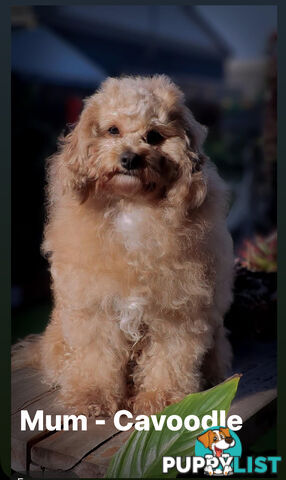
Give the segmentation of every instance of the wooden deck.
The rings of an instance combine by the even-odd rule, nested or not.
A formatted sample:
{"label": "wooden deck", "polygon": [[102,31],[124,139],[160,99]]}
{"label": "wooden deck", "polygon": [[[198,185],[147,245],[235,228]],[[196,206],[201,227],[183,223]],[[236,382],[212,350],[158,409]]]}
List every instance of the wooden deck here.
{"label": "wooden deck", "polygon": [[[87,431],[59,431],[55,432],[43,431],[20,431],[20,410],[27,409],[31,419],[37,410],[43,410],[45,414],[53,415],[66,413],[57,404],[58,391],[49,389],[42,381],[37,371],[25,369],[14,373],[12,379],[12,399],[11,436],[12,447],[11,460],[11,468],[19,474],[29,473],[30,476],[45,478],[70,478],[74,477],[85,478],[100,478],[104,476],[111,457],[128,438],[131,432],[120,432],[114,427],[112,419],[107,419],[106,425],[95,425],[94,419],[89,419]],[[234,373],[243,373],[236,398],[233,403],[229,414],[235,413],[241,416],[244,422],[243,427],[239,434],[244,449],[254,441],[275,421],[277,392],[276,387],[276,349],[274,344],[256,344],[246,346],[234,363]]]}

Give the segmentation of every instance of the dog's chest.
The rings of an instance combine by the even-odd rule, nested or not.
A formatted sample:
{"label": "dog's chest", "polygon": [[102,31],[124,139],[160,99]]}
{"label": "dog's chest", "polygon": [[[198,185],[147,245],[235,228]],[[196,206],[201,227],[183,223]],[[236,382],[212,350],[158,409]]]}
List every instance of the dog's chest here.
{"label": "dog's chest", "polygon": [[123,243],[127,250],[132,251],[139,250],[148,246],[152,243],[154,243],[154,238],[152,241],[152,236],[149,231],[149,223],[150,219],[148,218],[147,213],[143,208],[137,207],[133,207],[119,212],[113,221],[114,229],[117,235],[118,235],[119,241]]}

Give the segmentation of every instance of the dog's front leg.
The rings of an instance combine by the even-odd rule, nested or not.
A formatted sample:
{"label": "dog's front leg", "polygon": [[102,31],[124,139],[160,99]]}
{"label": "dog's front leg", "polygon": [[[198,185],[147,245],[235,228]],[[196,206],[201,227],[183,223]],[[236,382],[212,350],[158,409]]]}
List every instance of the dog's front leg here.
{"label": "dog's front leg", "polygon": [[188,394],[199,391],[200,387],[200,369],[202,358],[207,348],[205,344],[204,336],[200,334],[191,333],[186,326],[167,323],[162,325],[161,332],[151,333],[150,342],[139,358],[138,364],[133,375],[136,395],[129,402],[134,412],[138,413],[147,414],[155,413],[161,411],[165,406],[178,401]]}
{"label": "dog's front leg", "polygon": [[108,415],[115,412],[126,394],[125,389],[125,369],[128,358],[128,349],[126,341],[113,318],[89,311],[69,310],[56,310],[51,321],[44,335],[42,347],[43,363],[47,376],[56,374],[55,380],[60,386],[60,400],[65,409],[77,413],[100,415]]}

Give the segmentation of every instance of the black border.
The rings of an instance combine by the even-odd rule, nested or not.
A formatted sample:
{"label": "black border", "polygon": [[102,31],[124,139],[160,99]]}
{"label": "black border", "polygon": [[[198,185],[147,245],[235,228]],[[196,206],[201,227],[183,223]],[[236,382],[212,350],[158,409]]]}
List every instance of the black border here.
{"label": "black border", "polygon": [[[80,0],[75,1],[63,0],[59,2],[46,0],[38,2],[1,0],[0,9],[0,56],[1,60],[0,89],[1,106],[0,113],[0,129],[1,133],[0,152],[0,253],[1,257],[0,278],[0,303],[1,321],[0,346],[0,370],[1,374],[0,403],[1,408],[0,423],[0,450],[1,466],[6,475],[10,478],[10,355],[11,333],[10,286],[10,227],[11,223],[10,182],[10,92],[10,7],[16,5],[34,5],[38,6],[75,5],[81,4]],[[278,190],[278,318],[278,450],[277,455],[282,456],[282,461],[279,467],[277,479],[286,479],[286,381],[285,377],[286,359],[286,321],[286,297],[284,290],[286,283],[286,217],[285,213],[286,199],[286,187],[284,183],[286,179],[286,132],[284,133],[286,122],[285,112],[286,106],[286,1],[280,0],[275,2],[262,0],[258,1],[200,1],[172,0],[158,1],[154,0],[140,1],[113,1],[84,1],[85,5],[100,4],[139,4],[157,4],[166,5],[170,4],[209,5],[278,5],[278,162],[277,176]]]}

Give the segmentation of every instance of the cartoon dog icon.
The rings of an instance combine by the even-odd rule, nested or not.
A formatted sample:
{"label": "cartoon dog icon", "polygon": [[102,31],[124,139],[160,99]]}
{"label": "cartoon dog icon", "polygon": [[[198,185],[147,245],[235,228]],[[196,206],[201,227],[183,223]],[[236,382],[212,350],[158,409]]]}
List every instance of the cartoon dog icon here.
{"label": "cartoon dog icon", "polygon": [[229,428],[224,428],[220,427],[219,429],[209,430],[202,435],[198,436],[198,440],[203,443],[204,447],[209,449],[212,451],[212,455],[205,455],[206,460],[207,458],[208,463],[204,470],[206,474],[213,475],[227,475],[233,473],[231,465],[225,465],[222,471],[220,468],[213,469],[214,462],[211,462],[212,459],[223,457],[225,459],[230,455],[224,452],[224,451],[234,446],[236,442],[233,438],[230,433]]}

